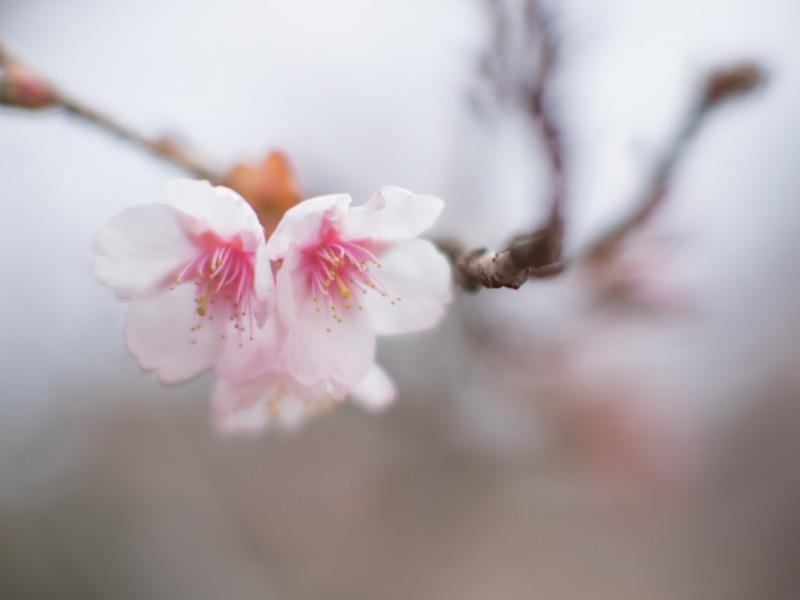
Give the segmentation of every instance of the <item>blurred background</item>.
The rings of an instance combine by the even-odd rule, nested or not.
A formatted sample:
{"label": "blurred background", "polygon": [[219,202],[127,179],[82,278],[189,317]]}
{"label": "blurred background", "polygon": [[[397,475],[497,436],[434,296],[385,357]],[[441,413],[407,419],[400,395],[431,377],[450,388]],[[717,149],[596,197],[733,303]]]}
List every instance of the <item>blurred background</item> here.
{"label": "blurred background", "polygon": [[[786,600],[800,597],[800,279],[800,36],[800,4],[792,0],[564,0],[544,3],[561,52],[547,100],[563,132],[568,197],[566,246],[571,254],[630,211],[656,159],[664,154],[707,69],[744,59],[756,61],[770,74],[766,87],[713,113],[688,151],[662,210],[631,236],[613,263],[510,289],[457,294],[448,318],[434,332],[381,341],[378,355],[398,382],[399,402],[379,417],[345,405],[294,434],[274,430],[251,438],[218,438],[209,422],[210,377],[168,389],[141,373],[124,348],[125,305],[91,277],[90,260],[95,233],[125,206],[162,199],[164,184],[183,172],[83,122],[52,111],[0,110],[0,179],[6,211],[0,222],[0,267],[3,280],[0,364],[0,598],[229,599],[655,599]],[[344,191],[363,201],[384,184],[442,196],[447,208],[434,234],[456,237],[470,245],[500,245],[544,219],[550,182],[545,153],[527,112],[503,91],[530,72],[530,59],[520,38],[526,1],[432,0],[0,0],[0,41],[73,95],[150,135],[172,134],[218,168],[259,161],[273,148],[287,152],[308,195]],[[498,44],[498,18],[504,25],[505,44]]]}

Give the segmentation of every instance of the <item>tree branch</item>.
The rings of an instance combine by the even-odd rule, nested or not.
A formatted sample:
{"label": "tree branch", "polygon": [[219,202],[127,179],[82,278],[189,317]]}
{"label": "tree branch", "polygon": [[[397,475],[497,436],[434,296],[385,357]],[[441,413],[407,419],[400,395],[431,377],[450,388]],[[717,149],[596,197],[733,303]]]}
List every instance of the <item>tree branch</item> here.
{"label": "tree branch", "polygon": [[668,186],[691,141],[710,112],[728,99],[749,93],[765,80],[765,75],[759,66],[752,63],[743,63],[712,72],[706,79],[695,104],[687,114],[671,146],[656,166],[653,175],[645,187],[640,201],[629,215],[601,236],[579,255],[563,258],[554,249],[547,236],[555,236],[551,228],[552,222],[530,234],[514,237],[505,249],[498,251],[482,248],[465,250],[448,241],[443,248],[454,263],[457,282],[467,291],[476,291],[481,288],[508,288],[517,289],[530,278],[550,277],[561,273],[568,267],[582,261],[600,258],[613,250],[617,244],[631,232],[648,220],[665,199]]}
{"label": "tree branch", "polygon": [[[564,226],[565,180],[562,135],[556,119],[549,108],[548,97],[556,70],[559,54],[559,46],[551,18],[545,11],[539,0],[524,0],[520,14],[512,10],[501,0],[488,0],[494,25],[491,54],[484,58],[484,73],[490,78],[499,96],[510,99],[522,107],[530,117],[542,143],[549,169],[551,187],[549,207],[545,223],[533,232],[515,237],[504,251],[494,252],[484,248],[454,254],[455,245],[450,244],[446,250],[454,260],[457,281],[466,289],[475,291],[480,288],[520,287],[534,272],[537,277],[553,276],[559,272],[563,249]],[[514,46],[514,26],[523,28],[519,31],[521,42]],[[536,59],[528,66],[531,57]]]}
{"label": "tree branch", "polygon": [[14,57],[0,43],[0,104],[28,110],[59,109],[88,122],[119,138],[131,143],[201,179],[217,182],[222,178],[216,170],[202,163],[172,141],[165,138],[151,138],[140,133],[117,120],[96,110],[81,102],[64,94],[42,76]]}

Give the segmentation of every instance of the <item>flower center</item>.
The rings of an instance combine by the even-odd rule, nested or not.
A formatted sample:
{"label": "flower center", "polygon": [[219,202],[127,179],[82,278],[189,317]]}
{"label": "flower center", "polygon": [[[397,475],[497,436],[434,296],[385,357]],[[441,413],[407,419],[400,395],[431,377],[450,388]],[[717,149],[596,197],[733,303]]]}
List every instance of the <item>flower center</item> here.
{"label": "flower center", "polygon": [[335,240],[329,240],[306,251],[306,256],[311,265],[310,276],[310,286],[313,302],[318,303],[317,312],[324,310],[328,319],[327,331],[331,332],[330,319],[342,324],[345,311],[357,306],[359,311],[363,309],[359,295],[367,294],[370,290],[390,300],[393,305],[401,298],[392,298],[384,285],[373,275],[372,268],[381,268],[381,264],[370,250],[354,242]]}
{"label": "flower center", "polygon": [[[249,339],[253,340],[253,316],[251,312],[251,300],[254,287],[254,266],[251,253],[245,251],[231,243],[216,241],[204,250],[179,273],[170,289],[192,278],[196,286],[195,301],[196,306],[192,332],[200,330],[205,319],[214,320],[215,316],[229,319],[238,333],[240,346],[246,322],[250,333]],[[197,339],[192,339],[192,343],[197,343]],[[222,339],[227,336],[223,332]]]}

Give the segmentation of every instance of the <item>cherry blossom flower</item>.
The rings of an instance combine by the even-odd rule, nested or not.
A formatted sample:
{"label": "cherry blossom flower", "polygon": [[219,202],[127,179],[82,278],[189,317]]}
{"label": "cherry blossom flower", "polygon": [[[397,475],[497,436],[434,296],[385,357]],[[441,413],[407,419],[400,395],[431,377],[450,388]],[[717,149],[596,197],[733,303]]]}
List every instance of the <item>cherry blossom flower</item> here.
{"label": "cherry blossom flower", "polygon": [[[162,383],[175,383],[192,377],[213,366],[219,374],[233,380],[246,377],[256,361],[262,365],[272,359],[264,349],[271,348],[276,356],[281,344],[279,329],[269,315],[274,303],[274,278],[266,250],[265,233],[254,212],[244,199],[230,189],[212,186],[206,181],[176,180],[167,187],[170,203],[149,204],[126,209],[98,234],[93,267],[96,277],[114,289],[121,298],[133,300],[126,326],[127,347],[143,369],[155,370]],[[263,328],[260,337],[270,340],[257,353],[244,350],[258,328]]]}
{"label": "cherry blossom flower", "polygon": [[279,369],[270,369],[258,377],[241,383],[232,383],[223,379],[217,380],[212,399],[214,424],[219,432],[227,434],[238,433],[256,433],[273,424],[288,429],[295,429],[312,416],[326,411],[343,402],[348,395],[354,403],[370,411],[381,410],[393,402],[396,396],[395,387],[390,377],[378,364],[371,367],[366,376],[352,389],[341,387],[334,389],[327,386],[303,386],[288,376],[287,372]]}
{"label": "cherry blossom flower", "polygon": [[343,390],[351,390],[367,378],[374,364],[376,336],[427,330],[438,322],[451,298],[449,262],[430,242],[414,238],[433,224],[443,208],[442,200],[429,196],[418,196],[401,188],[385,187],[363,206],[351,208],[349,195],[328,195],[304,201],[288,211],[267,243],[269,257],[274,261],[282,261],[276,280],[277,311],[289,331],[280,357],[288,376],[300,386],[324,389],[336,396]]}

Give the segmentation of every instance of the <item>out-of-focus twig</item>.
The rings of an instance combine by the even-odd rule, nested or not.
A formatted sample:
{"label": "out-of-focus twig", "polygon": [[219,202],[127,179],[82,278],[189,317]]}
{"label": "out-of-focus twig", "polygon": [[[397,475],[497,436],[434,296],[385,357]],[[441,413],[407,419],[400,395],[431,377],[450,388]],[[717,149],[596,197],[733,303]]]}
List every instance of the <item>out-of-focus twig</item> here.
{"label": "out-of-focus twig", "polygon": [[765,76],[761,68],[753,63],[743,63],[715,71],[706,78],[695,105],[689,110],[670,147],[656,166],[652,177],[645,186],[641,198],[632,212],[578,255],[564,258],[547,252],[549,246],[542,241],[549,234],[547,226],[532,233],[515,237],[504,250],[496,251],[485,248],[464,250],[450,240],[444,244],[444,250],[451,258],[455,266],[457,282],[466,290],[475,291],[481,288],[518,288],[531,277],[547,277],[559,274],[569,266],[585,260],[596,260],[606,255],[631,232],[649,219],[664,200],[668,186],[689,144],[710,112],[728,99],[748,93],[764,81]]}
{"label": "out-of-focus twig", "polygon": [[698,132],[709,112],[731,98],[748,93],[764,81],[765,76],[760,67],[752,63],[741,63],[711,73],[707,78],[694,104],[687,114],[673,141],[655,168],[651,177],[644,187],[642,194],[633,211],[592,243],[585,253],[586,258],[591,259],[601,258],[609,252],[624,238],[648,219],[664,201],[668,186],[679,162],[683,157],[689,143]]}
{"label": "out-of-focus twig", "polygon": [[0,44],[0,104],[28,110],[60,109],[91,123],[112,134],[143,149],[159,158],[178,166],[194,176],[215,182],[222,179],[216,170],[200,162],[177,144],[167,138],[151,138],[140,133],[128,126],[61,92],[45,78],[10,54],[4,47]]}
{"label": "out-of-focus twig", "polygon": [[544,10],[538,0],[529,0],[525,3],[524,10],[527,36],[538,45],[538,68],[529,91],[525,96],[531,117],[538,130],[545,149],[551,176],[551,199],[548,226],[558,237],[558,253],[560,257],[564,225],[563,216],[565,197],[565,183],[562,135],[557,120],[547,104],[547,95],[551,87],[559,55],[559,47],[551,17]]}
{"label": "out-of-focus twig", "polygon": [[484,58],[483,71],[493,84],[499,96],[521,106],[530,117],[538,133],[546,155],[550,176],[551,189],[549,207],[545,223],[534,231],[514,238],[505,250],[496,253],[482,247],[459,255],[451,244],[446,246],[446,250],[455,260],[457,281],[466,289],[510,287],[517,288],[531,276],[544,277],[555,275],[562,270],[561,263],[563,250],[565,185],[562,133],[548,103],[548,96],[556,70],[559,53],[559,47],[551,16],[547,14],[539,0],[524,0],[518,6],[503,0],[488,0],[494,28],[491,54]]}

